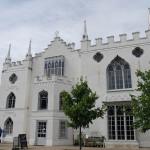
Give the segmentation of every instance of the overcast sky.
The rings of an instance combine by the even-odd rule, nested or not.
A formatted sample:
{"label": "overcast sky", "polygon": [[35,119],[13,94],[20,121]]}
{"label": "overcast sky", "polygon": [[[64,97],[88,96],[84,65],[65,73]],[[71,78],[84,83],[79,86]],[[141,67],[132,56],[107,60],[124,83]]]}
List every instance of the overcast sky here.
{"label": "overcast sky", "polygon": [[0,0],[0,70],[2,70],[2,65],[7,55],[8,51],[9,44],[11,43],[11,56],[12,62],[24,60],[28,49],[30,38],[32,41],[32,53],[33,57],[36,53],[44,51],[48,44],[54,39],[55,35],[55,31],[59,30],[59,35],[65,42],[70,43],[74,42],[76,44],[75,48],[80,48],[80,40],[82,39],[83,29],[83,23],[86,18],[87,24],[87,30],[89,38],[92,40],[92,44],[96,43],[95,42],[95,38],[99,38],[102,37],[106,43],[107,36],[115,35],[115,40],[119,40],[119,34],[126,33],[128,39],[132,39],[132,32],[140,31],[141,37],[145,36],[145,32],[148,28],[148,9],[150,6],[150,0]]}

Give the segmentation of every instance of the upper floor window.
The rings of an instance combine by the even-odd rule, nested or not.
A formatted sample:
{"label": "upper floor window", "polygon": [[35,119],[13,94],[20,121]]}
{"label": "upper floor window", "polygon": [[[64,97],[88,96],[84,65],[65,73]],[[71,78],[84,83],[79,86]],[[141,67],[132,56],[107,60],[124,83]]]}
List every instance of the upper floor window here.
{"label": "upper floor window", "polygon": [[108,90],[119,89],[132,88],[131,77],[131,72],[130,67],[128,63],[118,56],[109,64],[109,66],[107,68],[107,75],[108,81],[107,81],[108,86]]}
{"label": "upper floor window", "polygon": [[15,106],[16,97],[15,96],[13,92],[12,93],[11,92],[7,98],[7,101],[6,108],[14,108]]}
{"label": "upper floor window", "polygon": [[43,90],[43,91],[39,93],[39,109],[47,109],[48,101],[48,92],[47,92]]}
{"label": "upper floor window", "polygon": [[63,101],[62,98],[62,93],[60,93],[59,98],[59,110],[62,110]]}
{"label": "upper floor window", "polygon": [[64,72],[64,56],[57,56],[53,57],[45,58],[45,66],[44,67],[45,75],[50,76],[53,74],[59,75],[63,76]]}
{"label": "upper floor window", "polygon": [[12,74],[9,79],[9,80],[13,85],[17,80],[17,78],[16,74]]}
{"label": "upper floor window", "polygon": [[13,130],[13,122],[11,118],[10,117],[5,121],[4,125],[7,131],[7,134],[12,134]]}

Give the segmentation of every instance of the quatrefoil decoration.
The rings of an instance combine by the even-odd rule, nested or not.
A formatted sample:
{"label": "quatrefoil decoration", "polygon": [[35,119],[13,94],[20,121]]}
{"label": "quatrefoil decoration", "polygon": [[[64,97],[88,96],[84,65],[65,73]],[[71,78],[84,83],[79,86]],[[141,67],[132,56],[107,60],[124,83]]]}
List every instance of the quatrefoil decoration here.
{"label": "quatrefoil decoration", "polygon": [[144,52],[143,49],[139,48],[141,47],[136,47],[132,52],[132,54],[136,56],[136,57],[140,57],[143,53]]}
{"label": "quatrefoil decoration", "polygon": [[93,59],[97,62],[99,62],[103,59],[103,55],[99,52],[97,52],[93,57]]}

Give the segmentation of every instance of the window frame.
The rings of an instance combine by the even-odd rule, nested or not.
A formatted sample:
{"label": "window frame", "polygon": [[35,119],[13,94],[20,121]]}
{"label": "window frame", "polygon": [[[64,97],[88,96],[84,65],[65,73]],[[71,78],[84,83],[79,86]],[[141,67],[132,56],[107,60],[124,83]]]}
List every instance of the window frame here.
{"label": "window frame", "polygon": [[[129,63],[124,60],[118,56],[108,65],[108,66],[106,70],[107,84],[107,90],[110,91],[127,90],[132,89],[132,82],[131,69]],[[120,83],[119,78],[117,78],[117,72],[120,73],[118,72],[122,73],[120,75],[122,76],[120,76],[122,79],[121,78],[122,82],[122,88],[120,88],[116,87],[120,84],[117,83]],[[121,70],[119,70],[115,69],[119,66],[121,67]],[[109,71],[109,69],[111,66],[113,70]],[[128,65],[128,69],[125,68],[126,65]],[[112,79],[112,74],[113,76],[114,82]],[[111,78],[109,74],[111,73],[111,75],[112,73]],[[114,85],[111,83],[112,81],[114,84]],[[128,85],[128,87],[125,86]],[[113,85],[114,87],[111,86]],[[130,75],[130,79],[129,77]]]}
{"label": "window frame", "polygon": [[[16,101],[16,97],[14,93],[12,91],[7,97],[6,105],[6,109],[11,109],[15,108]],[[13,94],[14,98],[15,99],[10,99],[10,98]],[[10,105],[10,103],[11,103],[11,104]]]}
{"label": "window frame", "polygon": [[[44,90],[40,92],[39,92],[39,94],[38,94],[38,110],[47,110],[48,109],[48,92]],[[41,107],[41,100],[43,101],[45,100],[46,101],[46,108],[43,108]],[[41,95],[43,93],[45,94],[46,93],[47,94],[47,98],[44,99],[43,100],[41,99]],[[46,100],[45,100],[46,99]]]}
{"label": "window frame", "polygon": [[[59,120],[59,139],[68,139],[68,133],[67,120]],[[61,123],[65,123],[65,133],[64,131],[65,136],[61,136]],[[63,133],[62,132],[62,134],[63,134]]]}
{"label": "window frame", "polygon": [[9,78],[9,80],[11,84],[15,84],[15,82],[16,82],[18,78],[16,74],[14,72]]}
{"label": "window frame", "polygon": [[[130,117],[132,116],[126,115],[124,112],[123,115],[117,115],[117,111],[116,107],[119,106],[119,107],[123,107],[123,105],[119,104],[109,104],[108,107],[114,107],[114,115],[110,116],[108,114],[108,110],[107,113],[107,140],[110,141],[136,141],[136,133],[135,129],[132,128],[132,130],[128,131],[130,130],[127,130],[127,117],[131,118]],[[119,126],[119,124],[117,124],[118,120],[117,121],[118,117],[122,117],[121,116],[123,117],[124,129],[124,134],[125,138],[123,139],[118,139],[118,129],[117,129]],[[115,131],[114,129],[115,133],[115,139],[110,139],[109,136],[109,132],[112,132],[108,129],[110,129],[109,124],[109,117],[114,117],[115,125]],[[129,135],[127,135],[127,131],[131,132],[134,132],[133,137],[134,135],[134,139],[129,139],[128,138]],[[133,116],[132,118],[133,120],[131,121],[134,121],[135,120]],[[131,126],[129,127],[131,128]],[[131,138],[131,136],[129,137]],[[129,120],[130,122],[130,119]]]}
{"label": "window frame", "polygon": [[[4,125],[6,127],[7,133],[8,135],[12,135],[13,133],[13,124],[14,124],[12,119],[9,117],[5,120]],[[6,124],[8,121],[12,122],[8,124]],[[12,121],[10,121],[10,120],[11,120]]]}
{"label": "window frame", "polygon": [[48,57],[44,59],[44,75],[50,77],[52,75],[56,75],[63,76],[64,74],[64,61],[65,59],[63,55],[59,55],[61,56]]}

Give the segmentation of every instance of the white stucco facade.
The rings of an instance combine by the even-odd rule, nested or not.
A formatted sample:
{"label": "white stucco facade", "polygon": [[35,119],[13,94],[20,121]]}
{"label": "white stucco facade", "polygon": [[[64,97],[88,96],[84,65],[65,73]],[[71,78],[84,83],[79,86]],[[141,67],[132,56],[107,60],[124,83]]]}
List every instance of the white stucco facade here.
{"label": "white stucco facade", "polygon": [[[74,132],[71,128],[66,128],[65,123],[68,119],[60,108],[60,94],[62,90],[71,91],[71,87],[72,87],[80,76],[86,77],[90,88],[98,94],[99,98],[96,103],[96,107],[101,106],[103,102],[107,102],[108,106],[118,109],[117,107],[130,102],[130,93],[137,94],[135,91],[137,83],[137,78],[135,74],[136,70],[139,69],[143,71],[148,70],[150,66],[150,30],[147,30],[144,38],[140,38],[139,33],[133,33],[133,39],[128,40],[125,34],[120,35],[120,40],[115,42],[113,36],[107,38],[107,43],[103,43],[101,38],[96,39],[96,44],[92,46],[85,29],[81,43],[81,49],[74,49],[73,44],[67,44],[59,37],[57,35],[46,49],[32,57],[31,52],[31,44],[25,59],[21,62],[11,62],[9,53],[3,66],[1,81],[0,98],[0,127],[7,126],[7,120],[10,119],[13,123],[12,131],[7,136],[6,140],[12,141],[12,139],[20,134],[27,134],[27,138],[30,144],[41,145],[72,145]],[[148,132],[143,134],[135,130],[127,132],[127,122],[123,118],[124,126],[121,130],[123,135],[119,135],[116,117],[113,128],[113,119],[111,120],[111,124],[109,124],[109,120],[110,116],[106,112],[104,119],[99,118],[94,121],[93,122],[88,129],[83,130],[83,133],[92,136],[106,136],[106,147],[113,147],[119,146],[126,147],[150,147],[150,135]],[[126,88],[124,84],[122,88],[109,89],[108,65],[121,60],[128,64],[130,69],[130,75],[128,74],[129,79],[131,76],[130,86]],[[57,66],[55,66],[55,71],[49,75],[45,71],[49,64],[44,62],[49,58],[52,62],[58,59],[60,63],[59,74],[56,70]],[[41,91],[46,91],[47,96],[41,106],[40,96]],[[15,95],[14,105],[8,104],[13,102],[9,101],[11,92]],[[11,82],[11,77],[14,73],[17,77],[14,83]],[[127,136],[130,132],[131,137]],[[126,82],[124,78],[122,82]],[[43,143],[39,143],[42,141],[43,139]],[[122,86],[121,83],[118,85]]]}

